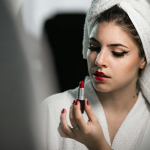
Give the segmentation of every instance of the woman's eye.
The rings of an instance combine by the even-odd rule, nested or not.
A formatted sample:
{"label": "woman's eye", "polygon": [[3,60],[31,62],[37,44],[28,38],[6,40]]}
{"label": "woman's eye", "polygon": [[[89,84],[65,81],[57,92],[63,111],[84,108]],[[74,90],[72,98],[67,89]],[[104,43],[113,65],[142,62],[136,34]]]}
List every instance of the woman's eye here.
{"label": "woman's eye", "polygon": [[121,53],[113,51],[112,52],[115,57],[122,57],[127,53],[130,51],[126,52],[125,51]]}
{"label": "woman's eye", "polygon": [[94,46],[94,44],[90,43],[89,44],[88,49],[92,50],[90,51],[95,51],[99,52],[100,50],[100,46]]}

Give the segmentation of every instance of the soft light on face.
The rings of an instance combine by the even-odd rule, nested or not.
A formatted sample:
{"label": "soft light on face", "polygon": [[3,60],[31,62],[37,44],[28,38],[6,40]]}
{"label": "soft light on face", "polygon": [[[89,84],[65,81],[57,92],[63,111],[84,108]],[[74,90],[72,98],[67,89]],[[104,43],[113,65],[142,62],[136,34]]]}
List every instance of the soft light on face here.
{"label": "soft light on face", "polygon": [[[90,35],[89,44],[89,48],[87,52],[87,59],[89,75],[90,75],[93,85],[97,91],[106,92],[108,92],[120,89],[126,87],[136,85],[136,82],[138,78],[138,74],[139,68],[143,69],[144,65],[144,58],[140,58],[138,54],[138,48],[131,39],[126,32],[124,32],[121,28],[117,26],[112,23],[103,22],[94,26]],[[96,72],[94,71],[103,72],[106,76],[111,77],[106,80],[102,81],[95,79],[95,75],[92,75]]]}

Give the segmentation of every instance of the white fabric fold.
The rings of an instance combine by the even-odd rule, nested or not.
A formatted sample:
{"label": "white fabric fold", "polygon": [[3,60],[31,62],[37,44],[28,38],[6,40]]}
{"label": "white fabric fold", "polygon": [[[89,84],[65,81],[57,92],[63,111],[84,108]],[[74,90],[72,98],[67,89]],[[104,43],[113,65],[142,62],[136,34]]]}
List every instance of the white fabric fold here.
{"label": "white fabric fold", "polygon": [[142,96],[142,94],[143,93],[139,92],[138,98],[136,103],[126,117],[124,121],[117,132],[115,136],[112,144],[112,148],[115,150],[134,150],[134,149],[136,150],[140,145],[142,141],[147,125],[149,121],[149,116],[150,118],[149,110],[147,109],[147,105],[149,105],[145,103],[147,103]]}
{"label": "white fabric fold", "polygon": [[150,3],[146,0],[93,0],[90,8],[88,12],[87,13],[84,28],[83,48],[83,58],[87,59],[87,53],[89,37],[92,29],[93,24],[97,17],[104,11],[112,7],[117,4],[120,7],[126,12],[134,25],[141,39],[144,48],[145,56],[146,54],[147,64],[145,70],[143,74],[139,79],[139,83],[140,85],[141,91],[149,102],[150,102]]}

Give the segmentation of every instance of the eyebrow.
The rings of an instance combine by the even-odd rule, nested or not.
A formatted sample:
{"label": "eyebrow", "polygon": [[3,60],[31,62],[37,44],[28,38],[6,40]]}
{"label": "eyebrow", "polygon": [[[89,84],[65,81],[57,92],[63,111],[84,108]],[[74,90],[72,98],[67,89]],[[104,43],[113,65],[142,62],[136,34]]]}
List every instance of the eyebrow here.
{"label": "eyebrow", "polygon": [[[124,45],[119,43],[114,43],[116,44],[108,44],[107,47],[109,47],[120,46],[124,47],[128,48],[128,47]],[[96,39],[92,37],[92,38],[89,39],[92,40],[99,44],[101,43]]]}

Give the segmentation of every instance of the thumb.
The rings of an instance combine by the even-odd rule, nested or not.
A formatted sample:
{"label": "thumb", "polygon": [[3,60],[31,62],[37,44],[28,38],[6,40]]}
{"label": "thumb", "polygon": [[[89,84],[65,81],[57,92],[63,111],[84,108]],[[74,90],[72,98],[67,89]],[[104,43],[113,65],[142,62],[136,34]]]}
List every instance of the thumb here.
{"label": "thumb", "polygon": [[88,99],[85,99],[85,111],[90,121],[94,122],[98,120],[98,119],[95,114],[91,108],[89,104]]}

